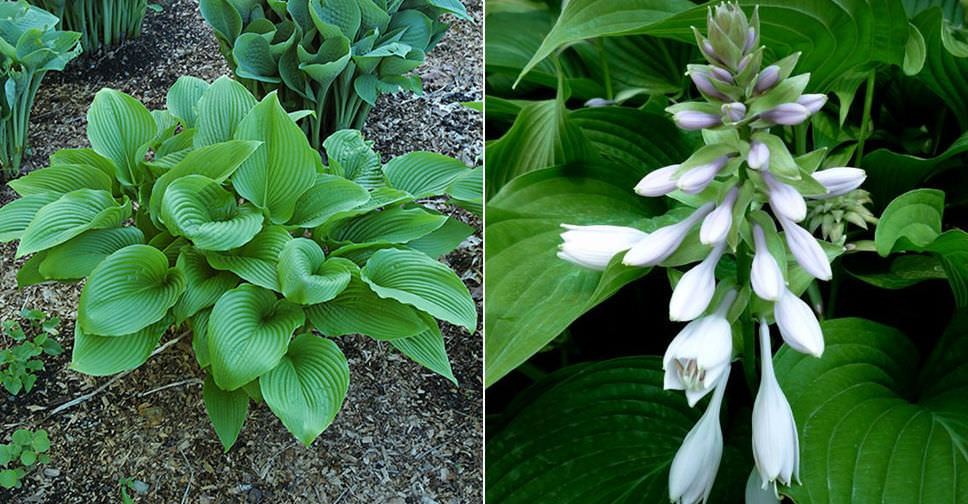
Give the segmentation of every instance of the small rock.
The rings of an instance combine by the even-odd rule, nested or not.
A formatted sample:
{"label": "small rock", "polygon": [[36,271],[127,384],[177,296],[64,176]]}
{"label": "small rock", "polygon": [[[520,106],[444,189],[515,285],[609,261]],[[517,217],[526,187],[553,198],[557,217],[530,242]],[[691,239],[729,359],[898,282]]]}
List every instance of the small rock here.
{"label": "small rock", "polygon": [[257,488],[252,488],[250,492],[248,493],[246,501],[250,504],[257,504],[261,502],[263,497],[262,492]]}
{"label": "small rock", "polygon": [[147,483],[137,480],[133,481],[133,488],[138,494],[143,495],[148,491],[149,487]]}
{"label": "small rock", "polygon": [[45,477],[51,478],[55,478],[59,476],[60,474],[60,470],[51,468],[46,468],[43,472]]}

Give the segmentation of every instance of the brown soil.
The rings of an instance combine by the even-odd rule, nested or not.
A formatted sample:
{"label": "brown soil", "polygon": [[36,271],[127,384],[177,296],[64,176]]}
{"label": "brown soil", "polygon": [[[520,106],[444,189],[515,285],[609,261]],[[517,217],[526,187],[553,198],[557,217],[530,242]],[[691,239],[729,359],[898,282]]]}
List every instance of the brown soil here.
{"label": "brown soil", "polygon": [[[480,328],[473,334],[445,323],[441,325],[459,388],[394,351],[388,344],[360,336],[344,336],[337,341],[350,362],[351,382],[348,396],[333,425],[308,449],[298,443],[264,405],[253,404],[236,446],[225,455],[207,419],[199,385],[203,376],[192,356],[188,335],[168,334],[164,340],[182,339],[87,401],[51,416],[53,408],[95,390],[109,381],[67,370],[79,285],[47,284],[16,290],[16,272],[24,259],[13,260],[16,243],[0,245],[0,319],[11,318],[25,306],[60,316],[64,355],[49,358],[33,392],[15,397],[3,393],[0,402],[0,442],[6,442],[15,428],[47,429],[52,440],[51,463],[30,473],[20,490],[0,490],[0,503],[121,503],[118,479],[127,476],[147,485],[143,493],[130,492],[137,503],[386,503],[391,504],[474,503],[482,501],[482,344]],[[150,109],[163,107],[166,91],[179,75],[194,75],[210,81],[228,73],[211,32],[198,12],[196,0],[155,0],[164,10],[146,15],[143,36],[97,57],[76,60],[62,73],[48,74],[35,102],[30,134],[32,152],[25,160],[23,173],[45,166],[47,157],[59,149],[86,146],[86,108],[100,87],[117,88],[144,101]],[[399,94],[381,97],[364,130],[385,160],[411,150],[430,150],[478,164],[482,150],[481,117],[456,102],[481,100],[482,1],[467,0],[473,23],[458,20],[418,72],[424,81],[424,95]],[[466,283],[481,310],[481,240],[478,232],[445,258]],[[478,217],[449,206],[441,209],[480,229]],[[0,187],[0,205],[16,197],[7,186]],[[0,349],[13,342],[0,340]]]}

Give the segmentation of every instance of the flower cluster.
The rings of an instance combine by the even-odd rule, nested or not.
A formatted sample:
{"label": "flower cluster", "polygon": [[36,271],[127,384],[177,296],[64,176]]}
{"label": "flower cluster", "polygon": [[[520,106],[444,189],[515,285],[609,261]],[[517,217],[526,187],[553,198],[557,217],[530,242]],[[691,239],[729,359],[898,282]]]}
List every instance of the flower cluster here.
{"label": "flower cluster", "polygon": [[[753,411],[753,451],[761,489],[776,496],[776,482],[787,485],[798,476],[799,454],[797,432],[792,412],[773,372],[769,320],[774,320],[783,339],[793,350],[819,357],[824,351],[824,338],[815,314],[799,295],[807,286],[791,282],[797,268],[819,280],[831,279],[830,260],[824,246],[801,224],[808,218],[808,200],[836,202],[859,187],[866,177],[863,170],[844,166],[818,170],[824,157],[823,149],[795,156],[770,128],[799,125],[823,107],[827,98],[822,94],[803,94],[810,74],[791,75],[799,56],[798,52],[762,68],[764,49],[759,43],[759,15],[756,9],[750,18],[735,4],[726,3],[709,10],[707,37],[694,28],[699,47],[708,64],[688,66],[687,73],[705,101],[677,103],[667,109],[680,129],[702,131],[705,145],[682,163],[653,170],[633,188],[637,194],[649,197],[669,196],[697,207],[680,222],[648,232],[620,226],[565,226],[559,257],[588,268],[605,269],[616,254],[625,252],[621,262],[628,266],[647,267],[664,264],[699,227],[697,247],[707,247],[706,258],[683,274],[674,288],[669,305],[670,320],[689,322],[668,346],[663,362],[666,389],[684,390],[690,406],[715,389],[705,414],[686,437],[672,464],[669,486],[673,502],[693,504],[709,497],[723,448],[718,413],[733,354],[731,311],[753,310],[758,318],[762,366],[761,381]],[[735,279],[716,277],[716,266],[724,255],[736,255],[738,264],[751,265]],[[812,204],[810,229],[823,225],[833,230],[822,204]],[[855,214],[848,220],[860,224],[867,219],[856,208],[864,203],[848,196]],[[753,304],[739,296],[750,296],[746,281],[760,303]],[[756,338],[752,326],[745,338]],[[833,252],[842,247],[825,244]]]}

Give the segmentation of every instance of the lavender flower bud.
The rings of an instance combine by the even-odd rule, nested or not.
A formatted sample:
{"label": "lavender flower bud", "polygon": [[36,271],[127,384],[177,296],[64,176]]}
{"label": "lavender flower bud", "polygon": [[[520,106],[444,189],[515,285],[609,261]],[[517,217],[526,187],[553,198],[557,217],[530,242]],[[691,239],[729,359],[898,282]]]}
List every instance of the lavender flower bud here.
{"label": "lavender flower bud", "polygon": [[747,33],[746,43],[743,50],[744,54],[748,54],[753,48],[756,42],[757,38],[757,30],[753,27],[749,27]]}
{"label": "lavender flower bud", "polygon": [[745,117],[746,111],[746,107],[743,103],[737,102],[723,104],[721,108],[723,115],[727,117],[732,122],[739,122]]}
{"label": "lavender flower bud", "polygon": [[687,110],[675,113],[673,119],[678,127],[685,130],[691,131],[714,127],[722,124],[722,120],[720,116],[698,111]]}
{"label": "lavender flower bud", "polygon": [[767,246],[763,230],[759,225],[753,224],[753,234],[755,245],[755,254],[752,262],[750,278],[753,289],[757,296],[764,300],[777,301],[786,287],[782,272]]}
{"label": "lavender flower bud", "polygon": [[677,180],[677,187],[685,193],[690,194],[695,194],[702,191],[715,177],[730,158],[727,154],[716,159],[709,163],[695,167],[681,175]]}
{"label": "lavender flower bud", "polygon": [[777,180],[767,172],[763,172],[763,178],[768,187],[770,206],[776,214],[796,222],[802,221],[806,215],[806,204],[801,194],[793,187]]}
{"label": "lavender flower bud", "polygon": [[781,125],[791,126],[800,124],[809,117],[810,112],[807,108],[800,104],[799,103],[783,103],[772,109],[761,113],[760,117],[765,121]]}
{"label": "lavender flower bud", "polygon": [[635,244],[622,260],[625,265],[642,267],[653,266],[660,263],[674,253],[696,223],[712,210],[714,203],[710,202],[696,210],[688,217],[678,223],[660,228],[651,233],[644,239]]}
{"label": "lavender flower bud", "polygon": [[699,72],[689,72],[689,75],[696,87],[706,95],[717,100],[724,101],[731,99],[721,92],[712,85],[707,76]]}
{"label": "lavender flower bud", "polygon": [[818,242],[808,231],[781,215],[777,215],[779,221],[784,230],[787,244],[796,261],[808,273],[819,280],[830,280],[832,276],[830,265],[826,254]]}
{"label": "lavender flower bud", "polygon": [[750,168],[757,170],[767,169],[769,164],[770,154],[769,149],[764,143],[757,141],[753,141],[751,144],[749,153],[747,159],[747,163]]}
{"label": "lavender flower bud", "polygon": [[731,73],[724,69],[714,66],[710,66],[709,69],[713,77],[719,80],[730,84],[734,84],[734,79]]}
{"label": "lavender flower bud", "polygon": [[757,78],[756,83],[753,90],[754,94],[761,94],[774,86],[779,80],[780,67],[776,65],[770,65],[761,71]]}
{"label": "lavender flower bud", "polygon": [[594,108],[607,106],[614,105],[616,102],[613,100],[608,100],[600,97],[598,98],[592,98],[586,101],[584,104],[585,107]]}
{"label": "lavender flower bud", "polygon": [[866,174],[864,170],[858,168],[848,167],[836,167],[815,172],[812,177],[826,187],[828,192],[822,195],[811,197],[815,199],[826,199],[831,198],[845,194],[859,187],[866,178]]}
{"label": "lavender flower bud", "polygon": [[719,205],[705,217],[700,229],[700,242],[704,244],[709,245],[721,242],[726,238],[731,228],[733,217],[732,212],[738,193],[737,187],[732,187]]}
{"label": "lavender flower bud", "polygon": [[635,186],[634,191],[641,196],[655,197],[664,195],[676,189],[676,180],[674,176],[680,165],[675,164],[654,170],[648,174]]}
{"label": "lavender flower bud", "polygon": [[827,96],[824,94],[803,94],[795,101],[799,104],[804,106],[812,114],[818,112],[824,105],[827,101]]}
{"label": "lavender flower bud", "polygon": [[720,242],[700,264],[694,267],[684,274],[674,289],[670,299],[669,310],[670,321],[690,321],[698,317],[707,309],[715,291],[715,269],[724,251],[725,242]]}

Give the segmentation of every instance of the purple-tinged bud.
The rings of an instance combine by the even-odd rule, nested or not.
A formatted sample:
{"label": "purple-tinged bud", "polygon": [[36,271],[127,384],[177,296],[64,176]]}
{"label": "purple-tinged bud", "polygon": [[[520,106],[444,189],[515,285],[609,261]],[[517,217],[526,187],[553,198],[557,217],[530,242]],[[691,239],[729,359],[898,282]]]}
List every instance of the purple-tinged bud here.
{"label": "purple-tinged bud", "polygon": [[707,308],[712,299],[715,292],[715,269],[725,249],[725,242],[718,243],[705,259],[698,265],[691,269],[683,275],[673,291],[669,306],[669,316],[671,321],[690,321],[700,316]]}
{"label": "purple-tinged bud", "polygon": [[585,107],[594,108],[607,106],[614,105],[616,102],[613,100],[603,99],[605,98],[592,98],[586,101],[584,104]]}
{"label": "purple-tinged bud", "polygon": [[719,80],[730,84],[734,84],[734,79],[732,74],[728,71],[724,69],[714,66],[709,67],[711,73],[713,77]]}
{"label": "purple-tinged bud", "polygon": [[848,167],[836,167],[818,171],[812,174],[813,178],[819,182],[827,188],[828,192],[824,194],[810,197],[814,199],[825,199],[843,195],[858,188],[866,178],[866,174],[864,170],[858,168]]}
{"label": "purple-tinged bud", "polygon": [[748,54],[742,58],[738,64],[736,70],[737,74],[741,74],[745,71],[747,66],[749,65],[753,58],[753,54]]}
{"label": "purple-tinged bud", "polygon": [[722,124],[722,120],[720,116],[715,115],[703,112],[688,110],[678,112],[673,115],[673,119],[677,126],[682,129],[691,131],[714,127]]}
{"label": "purple-tinged bud", "polygon": [[696,87],[706,95],[720,101],[727,101],[731,99],[714,87],[706,76],[700,72],[689,72],[689,75]]}
{"label": "purple-tinged bud", "polygon": [[808,109],[811,114],[818,112],[825,104],[827,101],[827,96],[824,94],[803,94],[795,101],[799,104]]}
{"label": "purple-tinged bud", "polygon": [[637,242],[628,252],[623,259],[623,265],[645,267],[657,265],[674,253],[696,223],[711,211],[714,203],[710,202],[697,209],[689,216],[678,223],[658,228],[642,240]]}
{"label": "purple-tinged bud", "polygon": [[655,197],[664,195],[676,189],[676,182],[675,173],[679,167],[679,163],[654,170],[648,174],[635,186],[634,191],[641,196]]}
{"label": "purple-tinged bud", "polygon": [[703,39],[700,46],[701,50],[704,54],[708,61],[712,63],[717,63],[721,62],[711,42],[707,39]]}
{"label": "purple-tinged bud", "polygon": [[733,207],[737,198],[738,192],[737,188],[733,186],[718,206],[704,218],[700,230],[700,243],[708,245],[719,243],[725,240],[731,228],[733,219]]}
{"label": "purple-tinged bud", "polygon": [[802,221],[806,215],[806,205],[803,197],[796,189],[789,185],[777,180],[767,172],[763,172],[763,178],[768,187],[768,193],[770,205],[774,212],[779,215],[796,222]]}
{"label": "purple-tinged bud", "polygon": [[785,233],[786,241],[791,252],[798,263],[808,273],[819,280],[830,280],[833,275],[826,254],[818,242],[808,231],[781,215],[776,215]]}
{"label": "purple-tinged bud", "polygon": [[783,103],[772,109],[761,113],[760,118],[765,121],[781,125],[792,126],[800,124],[806,120],[809,116],[810,112],[807,108],[800,104],[799,103]]}
{"label": "purple-tinged bud", "polygon": [[770,301],[777,301],[786,288],[786,284],[778,264],[768,248],[763,230],[759,225],[753,224],[753,234],[755,246],[755,254],[752,262],[750,276],[751,284],[756,295],[762,299]]}
{"label": "purple-tinged bud", "polygon": [[733,103],[722,104],[721,110],[724,116],[732,122],[739,122],[745,117],[746,111],[746,107],[743,103],[737,102],[731,102]]}
{"label": "purple-tinged bud", "polygon": [[743,52],[744,54],[748,54],[753,48],[757,38],[757,30],[753,27],[749,27],[747,34],[746,43]]}
{"label": "purple-tinged bud", "polygon": [[779,80],[780,67],[776,65],[770,65],[761,71],[757,78],[756,83],[753,90],[754,94],[761,94],[774,86]]}
{"label": "purple-tinged bud", "polygon": [[723,167],[729,160],[729,155],[724,155],[709,163],[697,166],[687,171],[678,178],[676,183],[678,188],[687,194],[695,194],[700,192],[708,186]]}
{"label": "purple-tinged bud", "polygon": [[770,154],[769,149],[766,144],[758,141],[753,141],[751,144],[749,153],[747,159],[747,163],[750,168],[757,170],[767,169],[769,165]]}

